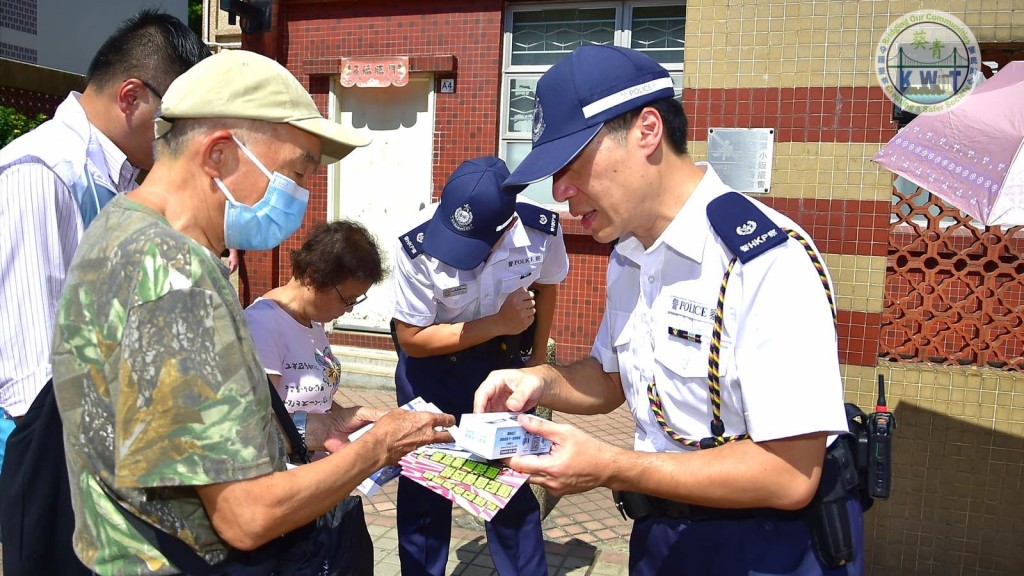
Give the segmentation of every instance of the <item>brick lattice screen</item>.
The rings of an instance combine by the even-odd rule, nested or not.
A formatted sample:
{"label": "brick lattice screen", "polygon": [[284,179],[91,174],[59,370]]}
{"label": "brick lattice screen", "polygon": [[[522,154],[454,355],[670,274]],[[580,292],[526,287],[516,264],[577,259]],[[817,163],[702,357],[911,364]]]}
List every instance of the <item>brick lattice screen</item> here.
{"label": "brick lattice screen", "polygon": [[982,227],[957,210],[919,188],[907,196],[894,188],[893,223],[890,228],[880,356],[893,361],[929,362],[950,365],[989,367],[1007,370],[1021,370],[1024,366],[1024,250],[1024,227]]}
{"label": "brick lattice screen", "polygon": [[25,115],[33,117],[40,113],[44,114],[48,117],[52,117],[56,109],[67,95],[58,96],[4,86],[0,86],[0,106],[12,108]]}

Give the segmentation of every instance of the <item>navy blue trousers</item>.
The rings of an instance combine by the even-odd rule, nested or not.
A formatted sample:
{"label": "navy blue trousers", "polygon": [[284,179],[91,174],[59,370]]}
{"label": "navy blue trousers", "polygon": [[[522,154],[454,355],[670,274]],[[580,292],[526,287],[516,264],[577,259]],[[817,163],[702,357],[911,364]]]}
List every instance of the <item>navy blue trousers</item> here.
{"label": "navy blue trousers", "polygon": [[[452,502],[409,479],[400,476],[397,503],[397,523],[402,576],[444,576],[451,536]],[[491,357],[481,354],[466,354],[412,359],[400,350],[396,375],[396,393],[399,406],[419,396],[459,419],[462,414],[472,412],[473,393],[491,370],[498,368]],[[502,576],[544,576],[548,575],[539,506],[531,490],[525,485],[513,496],[508,505],[496,514],[486,525],[487,541],[496,570]]]}
{"label": "navy blue trousers", "polygon": [[739,520],[712,520],[695,522],[672,519],[662,516],[651,516],[635,522],[630,540],[629,572],[631,576],[778,576],[782,575],[805,576],[860,576],[863,572],[863,513],[860,504],[854,496],[848,496],[847,504],[853,531],[855,559],[843,567],[829,570],[821,564],[814,550],[807,524],[799,519],[780,519],[767,517]]}

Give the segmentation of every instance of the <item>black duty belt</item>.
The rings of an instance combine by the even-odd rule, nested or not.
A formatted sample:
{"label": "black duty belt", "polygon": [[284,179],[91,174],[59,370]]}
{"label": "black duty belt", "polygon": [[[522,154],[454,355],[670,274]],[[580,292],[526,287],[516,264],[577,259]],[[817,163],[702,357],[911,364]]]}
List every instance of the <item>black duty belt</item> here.
{"label": "black duty belt", "polygon": [[[462,350],[446,354],[439,355],[431,358],[441,358],[453,364],[469,361],[476,361],[483,357],[489,358],[494,362],[493,369],[514,368],[522,367],[522,357],[530,350],[523,350],[523,344],[529,343],[532,349],[532,336],[535,322],[521,334],[499,336]],[[398,340],[396,323],[393,318],[390,323],[390,333],[396,350],[401,350],[401,346]]]}
{"label": "black duty belt", "polygon": [[475,361],[482,357],[490,359],[493,363],[494,369],[513,368],[521,367],[520,335],[496,337],[484,342],[459,351],[439,356],[452,363],[456,363],[468,361]]}
{"label": "black duty belt", "polygon": [[441,355],[450,362],[455,363],[481,357],[494,357],[500,349],[501,337],[497,337],[492,339],[459,351]]}
{"label": "black duty belt", "polygon": [[637,520],[653,515],[676,519],[684,519],[692,521],[725,520],[743,520],[757,518],[774,518],[782,520],[796,520],[802,518],[802,510],[790,511],[768,508],[755,508],[735,509],[717,508],[694,505],[647,495],[635,492],[613,491],[613,498],[617,508],[624,517]]}

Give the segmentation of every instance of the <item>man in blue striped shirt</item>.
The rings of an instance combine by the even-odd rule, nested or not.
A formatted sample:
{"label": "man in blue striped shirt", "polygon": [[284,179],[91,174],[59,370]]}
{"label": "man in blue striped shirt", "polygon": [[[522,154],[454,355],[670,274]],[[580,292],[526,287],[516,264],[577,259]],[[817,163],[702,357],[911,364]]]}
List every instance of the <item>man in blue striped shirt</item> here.
{"label": "man in blue striped shirt", "polygon": [[0,406],[16,421],[25,414],[37,394],[51,376],[50,351],[55,310],[70,262],[83,231],[112,196],[135,189],[138,172],[153,167],[153,119],[164,91],[176,77],[211,53],[199,37],[176,17],[148,8],[124,21],[102,45],[89,65],[84,93],[71,92],[52,119],[0,149]]}

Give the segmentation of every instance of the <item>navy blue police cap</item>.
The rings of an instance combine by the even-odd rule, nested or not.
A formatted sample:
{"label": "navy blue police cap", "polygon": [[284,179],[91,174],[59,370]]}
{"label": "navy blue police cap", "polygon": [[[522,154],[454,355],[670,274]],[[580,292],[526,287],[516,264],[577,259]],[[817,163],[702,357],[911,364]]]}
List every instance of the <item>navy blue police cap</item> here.
{"label": "navy blue police cap", "polygon": [[533,127],[532,150],[506,181],[505,186],[525,186],[550,176],[571,162],[594,137],[605,122],[640,106],[674,95],[672,81],[667,70],[645,54],[624,47],[588,45],[578,48],[550,68],[537,82]]}
{"label": "navy blue police cap", "polygon": [[426,229],[423,242],[423,252],[460,270],[472,270],[482,263],[500,238],[515,212],[516,196],[522,187],[501,187],[509,174],[506,164],[498,157],[488,156],[465,161],[452,173],[443,190],[439,204]]}

